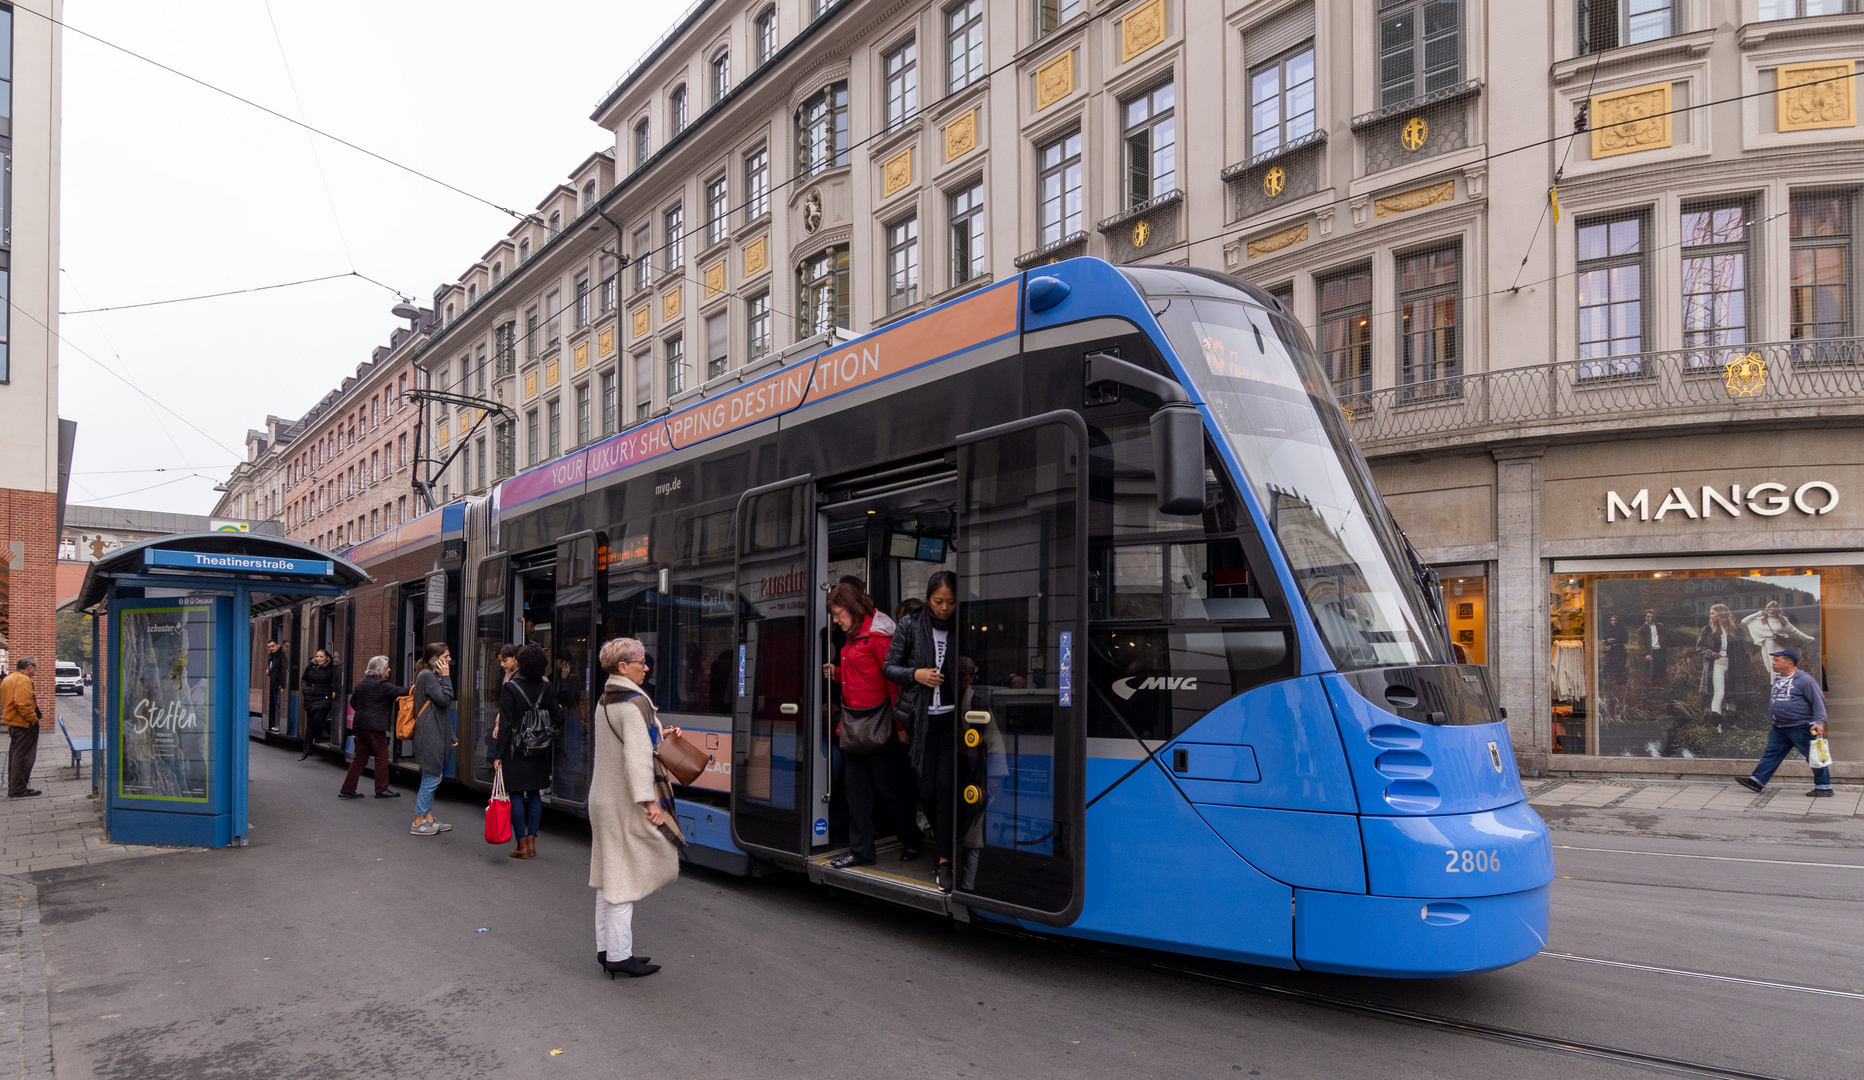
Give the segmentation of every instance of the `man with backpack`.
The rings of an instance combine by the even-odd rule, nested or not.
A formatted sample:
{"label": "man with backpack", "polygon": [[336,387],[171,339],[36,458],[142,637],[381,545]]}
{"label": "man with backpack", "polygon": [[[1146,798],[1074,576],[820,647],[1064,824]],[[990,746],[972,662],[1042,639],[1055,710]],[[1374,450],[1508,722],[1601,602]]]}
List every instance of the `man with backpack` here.
{"label": "man with backpack", "polygon": [[555,746],[564,722],[554,686],[544,679],[549,660],[539,646],[526,644],[516,652],[517,671],[500,690],[494,767],[501,775],[510,800],[514,846],[511,858],[527,859],[536,857],[535,838],[541,819],[541,792],[550,785]]}

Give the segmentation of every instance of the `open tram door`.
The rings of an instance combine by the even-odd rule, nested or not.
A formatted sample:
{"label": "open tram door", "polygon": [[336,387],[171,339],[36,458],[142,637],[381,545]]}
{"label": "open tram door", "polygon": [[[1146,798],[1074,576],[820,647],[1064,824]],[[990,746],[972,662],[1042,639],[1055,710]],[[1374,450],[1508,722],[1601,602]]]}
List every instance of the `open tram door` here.
{"label": "open tram door", "polygon": [[813,477],[802,477],[750,490],[741,497],[736,514],[737,649],[732,717],[731,827],[734,841],[743,849],[794,864],[809,851],[813,834],[827,831],[827,806],[815,796],[809,765],[827,739],[826,722],[811,722],[817,716],[810,644],[816,598],[814,537],[816,520]]}
{"label": "open tram door", "polygon": [[1075,686],[1076,663],[1087,640],[1084,595],[1087,430],[1077,412],[1055,412],[962,436],[958,441],[958,579],[956,693],[955,853],[953,898],[971,907],[1054,925],[1068,925],[1080,914],[1084,892],[1085,686]]}

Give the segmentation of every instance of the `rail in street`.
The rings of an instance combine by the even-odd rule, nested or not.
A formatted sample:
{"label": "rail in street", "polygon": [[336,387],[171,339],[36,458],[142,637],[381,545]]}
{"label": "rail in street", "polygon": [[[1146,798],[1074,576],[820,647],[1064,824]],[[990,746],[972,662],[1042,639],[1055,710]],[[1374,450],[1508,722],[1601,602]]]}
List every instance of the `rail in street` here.
{"label": "rail in street", "polygon": [[33,872],[51,1056],[60,1075],[153,1078],[213,1075],[397,1077],[580,1076],[1129,1076],[1135,1060],[1157,1075],[1623,1076],[1655,1070],[1694,1076],[1813,1078],[1864,1073],[1853,1041],[1804,1037],[1854,1028],[1861,1001],[1864,818],[1715,808],[1668,809],[1626,805],[1658,784],[1549,805],[1553,781],[1535,794],[1556,832],[1553,936],[1546,954],[1506,970],[1443,982],[1393,982],[1273,971],[1050,938],[973,929],[827,892],[788,876],[742,880],[696,869],[638,906],[638,947],[666,968],[650,980],[612,982],[592,964],[587,826],[553,814],[531,862],[513,861],[478,836],[478,802],[455,793],[439,805],[456,830],[430,839],[407,835],[408,799],[337,801],[337,763],[254,744],[251,848],[161,855]]}

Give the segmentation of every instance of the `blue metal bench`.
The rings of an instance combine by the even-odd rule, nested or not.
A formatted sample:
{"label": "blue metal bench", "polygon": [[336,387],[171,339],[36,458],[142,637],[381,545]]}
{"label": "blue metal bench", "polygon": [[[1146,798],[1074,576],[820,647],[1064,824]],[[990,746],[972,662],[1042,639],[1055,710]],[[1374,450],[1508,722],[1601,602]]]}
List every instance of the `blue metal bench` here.
{"label": "blue metal bench", "polygon": [[74,769],[74,779],[82,779],[82,754],[89,752],[93,754],[93,771],[94,769],[94,740],[90,738],[74,738],[69,732],[62,717],[58,722],[58,727],[66,742],[72,758],[71,764]]}

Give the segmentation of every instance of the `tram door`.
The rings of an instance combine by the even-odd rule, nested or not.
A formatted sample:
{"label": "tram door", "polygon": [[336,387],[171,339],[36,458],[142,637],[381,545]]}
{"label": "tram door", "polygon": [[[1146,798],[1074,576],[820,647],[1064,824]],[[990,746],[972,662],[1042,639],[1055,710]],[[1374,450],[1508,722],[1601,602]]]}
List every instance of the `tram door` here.
{"label": "tram door", "polygon": [[1084,522],[1087,430],[1077,413],[1053,413],[961,437],[959,444],[958,598],[956,679],[957,737],[955,893],[971,906],[1063,926],[1073,921],[1081,905],[1083,865],[1084,693],[1077,699],[1073,671],[1086,641],[1082,597],[1086,550]]}
{"label": "tram door", "polygon": [[564,717],[564,730],[553,746],[552,797],[578,806],[587,800],[593,765],[590,732],[590,697],[592,686],[600,686],[590,671],[594,664],[591,647],[596,621],[597,533],[587,532],[561,541],[557,548],[555,604],[550,677]]}
{"label": "tram door", "polygon": [[[454,648],[455,667],[451,669],[457,696],[458,680],[463,677],[462,651],[449,634],[448,609],[452,600],[448,586],[448,574],[444,571],[435,571],[426,576],[425,590],[413,598],[420,601],[421,636],[417,650],[428,642],[441,641]],[[443,775],[450,778],[456,776],[455,756],[449,752]],[[452,721],[455,726],[454,734],[457,739],[457,708]]]}
{"label": "tram door", "polygon": [[813,478],[801,478],[748,491],[739,502],[736,518],[737,651],[733,705],[731,819],[735,842],[747,850],[796,856],[809,851],[807,838],[827,830],[826,807],[814,814],[806,765],[825,736],[812,698],[817,681],[809,671],[811,615],[815,605],[813,538],[815,519]]}
{"label": "tram door", "polygon": [[499,662],[499,651],[508,640],[507,606],[508,560],[503,554],[483,559],[479,566],[473,672],[477,678],[474,740],[471,749],[471,760],[475,778],[488,784],[493,780],[490,761],[494,747],[492,735],[504,673]]}

